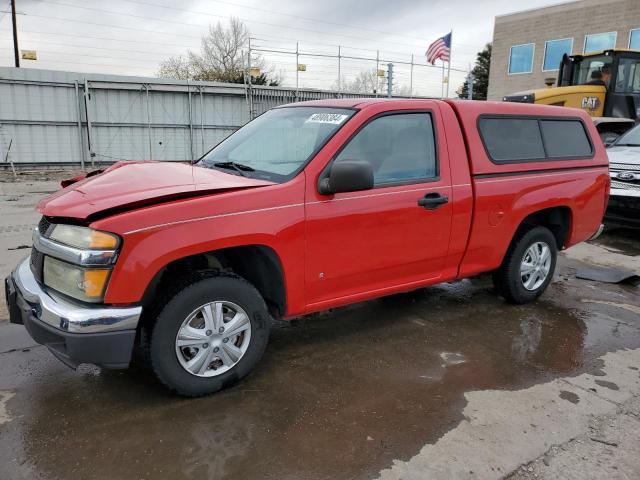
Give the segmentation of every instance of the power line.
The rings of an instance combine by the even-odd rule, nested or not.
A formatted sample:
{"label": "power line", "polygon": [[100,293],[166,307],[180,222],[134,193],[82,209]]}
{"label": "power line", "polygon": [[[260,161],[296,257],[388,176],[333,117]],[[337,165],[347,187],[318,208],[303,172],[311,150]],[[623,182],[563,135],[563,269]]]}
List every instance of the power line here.
{"label": "power line", "polygon": [[[64,52],[47,50],[42,50],[38,49],[39,52],[44,53],[59,55],[68,56],[79,57],[77,56],[83,57],[87,57],[96,58],[96,56],[91,54],[68,53]],[[106,59],[125,60],[129,59],[131,57],[113,57],[100,55],[99,59],[100,58]],[[0,47],[0,49],[6,50],[9,48]],[[136,61],[140,61],[144,62],[144,60],[139,59],[135,59]],[[155,65],[157,65],[157,62],[151,62]]]}
{"label": "power line", "polygon": [[[141,32],[177,36],[196,39],[202,38],[194,35],[180,34],[163,31],[103,23],[80,20],[62,17],[52,17],[36,14],[30,14],[29,17],[43,18],[49,21],[56,20],[65,22],[80,23],[84,25],[92,25]],[[46,2],[55,5],[105,13],[115,15],[120,15],[154,21],[158,21],[171,24],[186,25],[193,27],[202,28],[203,25],[164,19],[139,15],[116,12],[110,10],[79,5],[75,5],[64,2],[50,0]],[[94,38],[100,40],[108,40],[120,42],[134,43],[134,41],[113,38],[71,34],[33,31],[32,33],[47,35],[65,36],[83,38]],[[116,67],[120,66],[126,68],[128,65],[84,63],[78,62],[58,61],[61,63],[80,65],[91,65],[105,67]],[[61,43],[57,43],[58,45],[69,46],[76,46],[80,48],[90,48],[103,50],[122,51],[129,52],[129,50],[89,46],[85,46]],[[156,6],[179,11],[190,11],[173,7],[162,6],[148,2],[137,1],[133,0],[124,0],[134,3]],[[43,50],[44,53],[49,53],[53,55],[69,55],[76,56],[93,57],[93,55],[81,54],[72,54],[55,51],[51,51]],[[339,45],[344,48],[364,51],[379,52],[379,50],[367,49],[360,47],[351,47],[348,45]],[[179,45],[157,42],[145,42],[147,43],[168,46],[175,48]],[[190,12],[221,18],[229,18],[221,15],[211,14],[204,12]],[[287,28],[287,27],[264,22],[250,21],[247,22],[259,23],[280,28]],[[292,29],[300,30],[315,33],[325,33],[309,29],[292,27]],[[114,56],[113,57],[105,56],[101,58],[120,60],[125,60],[129,58]],[[139,68],[145,70],[154,70],[153,68],[136,65],[131,65],[132,68]],[[374,61],[377,59],[371,58],[354,58],[353,60]],[[337,34],[341,36],[361,39],[364,37],[359,37]],[[408,46],[408,44],[402,44],[395,42],[381,42],[390,44],[393,43],[404,46]],[[292,54],[292,52],[283,51],[272,53],[288,54]],[[314,54],[310,52],[303,52],[302,55],[314,56]],[[433,67],[414,62],[415,66]],[[409,56],[408,53],[393,52],[401,55]],[[268,37],[279,38],[271,35],[263,35]],[[348,67],[346,65],[343,67],[356,69],[357,67]],[[54,42],[46,42],[49,44],[57,44]],[[148,51],[143,53],[147,53],[152,54],[153,52]],[[191,48],[185,45],[184,48]],[[141,42],[135,41],[136,44]],[[314,44],[319,45],[315,41]]]}
{"label": "power line", "polygon": [[[224,4],[252,10],[253,11],[259,11],[271,14],[313,22],[336,26],[351,28],[377,33],[399,37],[403,37],[424,42],[425,40],[421,38],[394,32],[374,29],[367,27],[352,24],[348,24],[323,20],[294,14],[286,13],[274,10],[257,7],[253,5],[246,5],[228,1],[226,0],[211,0],[215,3]],[[162,8],[177,9],[173,7],[135,0],[122,0],[130,3],[134,3],[138,4],[151,5]],[[192,12],[189,10],[181,9],[179,10],[196,14],[203,14],[203,12]]]}
{"label": "power line", "polygon": [[[382,56],[383,54],[402,55],[410,58],[413,55],[418,58],[422,58],[425,52],[417,53],[415,51],[405,52],[401,52],[383,49],[375,49],[358,47],[342,44],[331,44],[315,42],[308,42],[316,45],[327,46],[337,48],[362,51],[366,51],[374,53],[379,52]],[[304,43],[292,38],[261,34],[260,37],[256,37],[252,36],[251,39],[266,42],[270,42],[274,41],[267,38],[259,38],[262,37],[269,37],[276,40],[279,43],[286,43],[279,40],[284,40],[302,45]],[[459,62],[454,62],[465,66],[468,62],[461,61]]]}
{"label": "power line", "polygon": [[[21,29],[21,33],[26,33],[57,36],[55,37],[66,36],[80,38],[100,40],[105,40],[117,42],[141,44],[140,40],[128,40],[117,38],[92,36],[92,35],[64,33],[56,32],[47,32],[32,30],[25,30]],[[191,45],[187,45],[171,43],[165,43],[150,41],[145,39],[143,44],[150,44],[167,47],[179,47],[189,49],[195,47]]]}
{"label": "power line", "polygon": [[[86,45],[80,45],[72,43],[52,42],[46,41],[47,46],[51,45],[60,46],[67,46],[79,48],[84,49],[93,49],[120,52],[131,54],[132,50],[130,49],[121,49],[109,47],[101,47]],[[135,50],[135,53],[155,55],[161,55],[163,59],[166,59],[166,55],[158,52],[152,51],[145,51]],[[22,43],[34,43],[38,44],[38,41],[31,41],[27,42],[23,41]],[[127,57],[117,57],[126,59],[131,58],[129,54]],[[63,53],[61,52],[57,52],[51,51],[48,53]],[[74,55],[76,54],[64,53],[66,55]],[[101,57],[104,58],[109,58],[107,57]]]}
{"label": "power line", "polygon": [[[58,60],[43,60],[45,59],[36,61],[39,63],[47,63],[52,62],[56,64],[67,64],[87,66],[110,67],[120,67],[125,69],[129,69],[133,67],[141,70],[156,71],[158,69],[153,68],[127,64],[115,64],[79,62],[74,62]],[[2,50],[8,50],[3,47]]]}
{"label": "power line", "polygon": [[[117,15],[156,21],[193,27],[202,28],[203,25],[164,19],[121,12],[116,12],[111,10],[72,4],[50,0],[34,0],[44,3],[69,7]],[[315,30],[287,25],[277,24],[261,21],[237,17],[241,20],[250,23],[259,24],[282,29],[296,30],[323,35],[330,33],[335,36],[360,40],[371,41],[371,39],[366,37]],[[123,0],[131,3],[168,9],[176,11],[186,12],[223,19],[228,19],[231,17],[207,12],[189,10],[137,0]],[[388,41],[382,41],[379,43],[416,47],[418,45]],[[154,33],[161,33],[175,35],[179,35],[175,33],[150,31]],[[61,17],[52,17],[56,19],[61,19]],[[29,16],[37,16],[30,13]],[[182,34],[181,36],[191,36]],[[114,26],[114,28],[124,28],[118,27]]]}
{"label": "power line", "polygon": [[[49,20],[57,20],[67,22],[77,23],[121,29],[133,31],[138,31],[148,33],[152,33],[166,35],[179,36],[187,38],[201,39],[201,37],[193,35],[181,34],[162,31],[117,25],[79,20],[60,17],[50,17],[31,13],[27,15],[30,17],[43,18]],[[79,8],[117,14],[139,18],[164,21],[170,23],[177,23],[162,19],[156,19],[137,15],[114,12],[102,9],[98,9],[93,7],[77,6]],[[351,47],[347,45],[342,45],[342,47],[355,49],[368,50],[357,47]],[[48,1],[47,3],[53,3],[63,5],[70,5],[59,2]],[[388,53],[393,53],[400,54],[400,52],[394,52],[388,51]],[[126,0],[130,2],[134,0]],[[145,42],[149,44],[153,42]],[[45,1],[43,0],[35,0],[38,1]]]}
{"label": "power line", "polygon": [[190,38],[194,38],[200,40],[200,36],[181,34],[172,32],[153,30],[109,24],[95,22],[91,22],[84,20],[79,20],[60,17],[53,17],[29,13],[27,17],[32,17],[45,19],[49,21],[54,20],[66,22],[77,23],[85,25],[101,26],[104,27],[121,29],[141,32],[175,36]]}

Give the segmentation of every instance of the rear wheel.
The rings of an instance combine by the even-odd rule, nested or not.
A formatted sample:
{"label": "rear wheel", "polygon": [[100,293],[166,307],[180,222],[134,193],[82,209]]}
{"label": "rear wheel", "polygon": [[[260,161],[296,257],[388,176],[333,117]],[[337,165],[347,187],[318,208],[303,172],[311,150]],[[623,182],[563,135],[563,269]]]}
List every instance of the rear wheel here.
{"label": "rear wheel", "polygon": [[263,299],[254,287],[239,277],[221,276],[202,279],[184,288],[167,301],[154,323],[150,341],[150,357],[152,369],[160,381],[170,389],[184,396],[199,396],[215,392],[229,386],[248,374],[258,362],[266,347],[269,331],[269,315]]}
{"label": "rear wheel", "polygon": [[493,281],[498,293],[511,303],[522,304],[530,302],[538,298],[546,289],[552,280],[557,258],[556,240],[550,230],[542,226],[538,226],[519,234],[512,242],[509,248],[501,266],[493,273]]}

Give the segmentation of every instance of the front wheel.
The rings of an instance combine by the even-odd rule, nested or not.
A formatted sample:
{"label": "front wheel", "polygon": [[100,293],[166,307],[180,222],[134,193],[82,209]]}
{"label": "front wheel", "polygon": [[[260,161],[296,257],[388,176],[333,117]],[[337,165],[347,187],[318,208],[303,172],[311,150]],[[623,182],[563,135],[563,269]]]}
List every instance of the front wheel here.
{"label": "front wheel", "polygon": [[238,277],[220,276],[201,279],[187,286],[168,300],[158,316],[152,330],[150,344],[150,359],[153,372],[165,386],[181,395],[193,397],[213,393],[229,386],[248,374],[261,358],[268,340],[270,321],[266,305],[258,291],[251,284]]}
{"label": "front wheel", "polygon": [[552,279],[555,269],[557,257],[557,250],[555,237],[547,227],[538,226],[520,234],[513,240],[501,265],[493,274],[493,281],[498,293],[511,303],[522,304],[534,301],[545,291]]}

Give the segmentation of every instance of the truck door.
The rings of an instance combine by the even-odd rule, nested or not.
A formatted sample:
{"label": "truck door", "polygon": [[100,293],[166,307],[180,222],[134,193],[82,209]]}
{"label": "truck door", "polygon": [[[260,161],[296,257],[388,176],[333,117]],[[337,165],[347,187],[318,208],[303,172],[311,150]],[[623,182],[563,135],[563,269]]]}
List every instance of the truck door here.
{"label": "truck door", "polygon": [[437,103],[433,101],[432,108],[418,110],[388,111],[369,118],[345,143],[331,161],[365,160],[372,165],[374,172],[374,189],[323,196],[314,188],[313,195],[308,195],[306,206],[307,227],[306,284],[308,310],[320,309],[324,306],[350,302],[427,283],[441,277],[449,244],[452,215],[451,186],[448,156],[443,126]]}

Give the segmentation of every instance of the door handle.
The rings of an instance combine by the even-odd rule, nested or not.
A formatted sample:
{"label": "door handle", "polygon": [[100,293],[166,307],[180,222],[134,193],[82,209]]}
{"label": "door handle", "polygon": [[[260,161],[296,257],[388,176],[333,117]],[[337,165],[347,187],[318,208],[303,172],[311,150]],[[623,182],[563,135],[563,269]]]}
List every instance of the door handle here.
{"label": "door handle", "polygon": [[433,210],[438,208],[442,205],[446,204],[449,200],[446,195],[442,195],[439,193],[435,192],[433,193],[428,193],[423,197],[418,199],[417,204],[422,207],[429,210]]}

